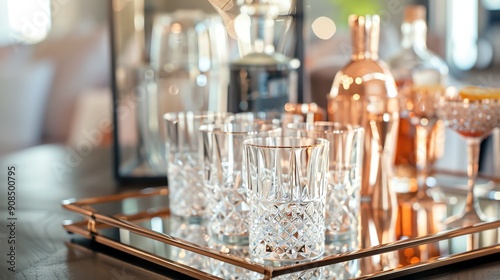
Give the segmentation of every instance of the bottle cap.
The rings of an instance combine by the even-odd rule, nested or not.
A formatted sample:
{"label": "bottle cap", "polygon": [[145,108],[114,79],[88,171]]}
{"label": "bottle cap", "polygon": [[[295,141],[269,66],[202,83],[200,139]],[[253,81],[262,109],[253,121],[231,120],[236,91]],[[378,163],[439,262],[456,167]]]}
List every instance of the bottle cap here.
{"label": "bottle cap", "polygon": [[426,10],[425,6],[421,5],[410,5],[405,8],[404,15],[404,22],[412,22],[418,20],[426,20]]}

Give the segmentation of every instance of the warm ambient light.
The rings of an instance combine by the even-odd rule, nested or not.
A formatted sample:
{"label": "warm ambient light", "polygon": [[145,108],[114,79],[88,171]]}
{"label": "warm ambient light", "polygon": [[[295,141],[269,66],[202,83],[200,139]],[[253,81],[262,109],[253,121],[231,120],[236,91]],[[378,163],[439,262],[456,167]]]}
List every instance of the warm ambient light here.
{"label": "warm ambient light", "polygon": [[313,22],[311,26],[312,29],[314,34],[319,38],[324,40],[328,40],[329,39],[335,34],[336,30],[336,26],[332,19],[322,16],[317,18],[313,21]]}
{"label": "warm ambient light", "polygon": [[182,25],[179,23],[174,23],[171,25],[171,29],[172,33],[176,34],[180,34],[182,31]]}
{"label": "warm ambient light", "polygon": [[8,31],[7,35],[9,43],[17,43],[15,42],[31,44],[39,42],[47,37],[47,35],[51,28],[51,8],[50,1],[28,0],[21,1],[17,0],[7,0]]}
{"label": "warm ambient light", "polygon": [[250,43],[250,32],[251,20],[249,16],[244,14],[240,14],[235,18],[234,23],[235,32],[237,36],[237,39],[244,43]]}

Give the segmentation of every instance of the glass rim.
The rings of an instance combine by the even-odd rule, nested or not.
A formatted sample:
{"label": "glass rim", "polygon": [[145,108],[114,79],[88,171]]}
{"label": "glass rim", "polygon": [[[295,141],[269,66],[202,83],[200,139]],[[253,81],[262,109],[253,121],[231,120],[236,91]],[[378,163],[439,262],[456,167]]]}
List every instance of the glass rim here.
{"label": "glass rim", "polygon": [[241,124],[237,123],[233,123],[227,122],[229,123],[220,123],[214,124],[212,123],[208,124],[204,124],[200,126],[199,131],[203,133],[211,133],[219,135],[256,135],[261,133],[274,132],[281,130],[281,126],[273,126],[277,123],[269,122],[265,122],[264,125],[269,125],[269,129],[260,130],[236,131],[230,131],[223,129],[227,126],[232,126],[251,127],[258,126],[263,123],[245,123]]}
{"label": "glass rim", "polygon": [[458,96],[447,96],[440,98],[439,103],[448,104],[461,104],[465,105],[470,104],[491,104],[495,105],[500,102],[500,98],[489,98],[473,99],[461,97],[457,95]]}
{"label": "glass rim", "polygon": [[[330,141],[324,138],[318,137],[306,137],[298,136],[300,137],[292,136],[257,136],[259,137],[254,137],[247,139],[243,140],[243,146],[265,149],[301,149],[315,147],[325,146],[329,147],[329,143]],[[288,145],[275,144],[277,145],[251,143],[257,140],[263,140],[265,139],[307,139],[316,141],[310,144]]]}
{"label": "glass rim", "polygon": [[196,23],[202,22],[210,18],[214,17],[213,15],[205,12],[199,9],[195,10],[183,9],[178,10],[169,12],[161,12],[154,16],[153,20],[153,24],[160,25],[169,25],[172,23],[178,22],[179,20],[184,18],[190,20],[196,20],[192,22],[193,26]]}
{"label": "glass rim", "polygon": [[179,111],[177,112],[168,112],[164,114],[163,114],[162,118],[166,121],[174,121],[179,120],[181,116],[187,116],[188,114],[193,116],[193,119],[202,119],[206,117],[220,116],[224,116],[224,119],[233,115],[233,113],[227,112],[223,112],[201,111]]}
{"label": "glass rim", "polygon": [[[500,98],[496,98],[492,96],[487,97],[479,95],[477,98],[470,98],[469,95],[465,96],[462,96],[461,91],[469,86],[466,86],[459,88],[456,86],[448,86],[445,91],[441,95],[439,99],[439,103],[446,103],[469,104],[488,104],[492,103],[496,105],[496,103],[500,103]],[[489,88],[489,89],[494,90],[494,88]],[[488,88],[484,89],[488,90]]]}
{"label": "glass rim", "polygon": [[[288,123],[286,129],[308,132],[321,132],[327,134],[340,134],[352,132],[357,133],[364,131],[364,127],[360,125],[354,124],[344,124],[339,122],[323,121],[319,121],[311,123],[304,122],[298,123]],[[319,129],[318,126],[328,126],[334,129]],[[302,127],[293,127],[298,125]]]}

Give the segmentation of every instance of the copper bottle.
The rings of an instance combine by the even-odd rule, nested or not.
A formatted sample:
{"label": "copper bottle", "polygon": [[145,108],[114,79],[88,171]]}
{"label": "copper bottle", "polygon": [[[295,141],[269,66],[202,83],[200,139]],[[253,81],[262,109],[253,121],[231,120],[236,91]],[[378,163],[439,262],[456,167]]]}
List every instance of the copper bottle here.
{"label": "copper bottle", "polygon": [[393,158],[399,120],[399,109],[397,97],[398,93],[394,79],[386,64],[378,56],[378,45],[380,26],[380,19],[378,15],[369,16],[360,16],[350,15],[349,22],[352,32],[352,43],[353,51],[350,63],[336,74],[328,99],[328,117],[330,121],[360,125],[364,127],[366,132],[362,178],[361,195],[363,200],[371,200],[373,205],[374,209],[387,209],[394,208],[396,202],[394,193],[389,186],[389,180],[391,165]]}
{"label": "copper bottle", "polygon": [[[364,127],[365,131],[364,156],[362,169],[361,188],[362,209],[365,214],[360,217],[361,232],[360,241],[361,248],[366,248],[395,241],[395,226],[397,215],[396,195],[390,185],[390,176],[396,142],[399,119],[398,93],[394,79],[386,64],[378,58],[378,52],[380,20],[378,15],[357,16],[352,14],[348,19],[352,32],[352,43],[353,51],[350,62],[336,75],[328,98],[328,120],[337,122],[360,125]],[[391,253],[384,256],[380,263],[371,265],[382,268],[390,268],[398,258]],[[376,228],[367,226],[372,223]]]}

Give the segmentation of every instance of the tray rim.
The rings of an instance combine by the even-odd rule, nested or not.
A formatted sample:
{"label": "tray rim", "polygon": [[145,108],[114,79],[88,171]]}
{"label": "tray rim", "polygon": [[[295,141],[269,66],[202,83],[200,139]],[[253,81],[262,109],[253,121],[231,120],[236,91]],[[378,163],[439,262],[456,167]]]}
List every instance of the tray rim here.
{"label": "tray rim", "polygon": [[[325,266],[391,252],[398,250],[450,239],[456,237],[500,228],[500,220],[482,223],[466,227],[442,231],[434,234],[401,240],[372,247],[336,255],[326,256],[318,260],[309,262],[280,267],[267,266],[225,253],[165,234],[146,229],[130,222],[135,219],[154,217],[158,215],[168,215],[168,211],[146,212],[129,216],[125,215],[111,216],[99,213],[88,205],[123,200],[129,198],[137,198],[168,195],[168,189],[164,187],[147,188],[137,191],[100,197],[96,197],[77,200],[69,199],[62,201],[62,208],[83,215],[86,219],[86,232],[75,228],[75,223],[67,221],[62,224],[65,229],[95,240],[116,246],[113,242],[124,245],[123,251],[137,255],[138,249],[110,239],[98,234],[96,225],[105,225],[126,230],[155,240],[211,258],[262,274],[266,280],[267,279],[303,270]],[[500,252],[500,244],[459,254],[464,256],[452,257],[453,255],[445,256],[442,261],[434,260],[419,263],[427,269],[431,265],[438,267],[480,256]],[[167,265],[172,266],[168,268],[187,274],[206,273],[193,268],[182,266],[174,261],[165,259],[169,262],[158,261],[159,256],[144,251],[139,256],[163,266]],[[415,273],[418,266],[410,269],[408,265],[385,271],[376,272],[369,276],[374,277],[379,274],[388,275],[408,271],[405,275]]]}
{"label": "tray rim", "polygon": [[[151,253],[126,244],[124,244],[101,235],[93,233],[82,228],[86,223],[86,221],[80,222],[65,221],[63,226],[66,231],[78,234],[88,239],[91,239],[99,243],[143,259],[153,263],[185,274],[192,277],[203,277],[203,279],[224,279],[197,269]],[[496,253],[500,253],[500,243],[482,248],[450,255],[427,261],[383,271],[376,272],[353,278],[354,280],[367,279],[391,278],[405,276],[430,269],[442,267],[475,258],[491,255]],[[296,269],[292,271],[283,270],[284,273],[277,273],[263,274],[264,279],[270,279],[290,273],[303,270],[304,269]]]}

